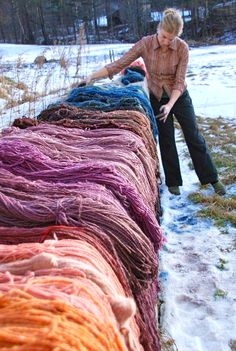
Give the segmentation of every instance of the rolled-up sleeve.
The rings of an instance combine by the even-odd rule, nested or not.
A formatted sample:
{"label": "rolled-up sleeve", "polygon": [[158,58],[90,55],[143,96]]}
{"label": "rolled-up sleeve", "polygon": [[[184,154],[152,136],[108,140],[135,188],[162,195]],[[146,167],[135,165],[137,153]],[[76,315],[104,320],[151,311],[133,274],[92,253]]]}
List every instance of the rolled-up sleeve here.
{"label": "rolled-up sleeve", "polygon": [[181,93],[182,94],[186,88],[185,78],[189,59],[189,50],[187,44],[186,44],[181,47],[180,58],[177,69],[175,77],[175,81],[172,89],[175,90],[179,90]]}
{"label": "rolled-up sleeve", "polygon": [[138,58],[142,56],[143,46],[144,46],[143,39],[142,39],[136,43],[132,48],[119,59],[105,66],[108,72],[108,75],[110,79],[116,74],[120,72]]}

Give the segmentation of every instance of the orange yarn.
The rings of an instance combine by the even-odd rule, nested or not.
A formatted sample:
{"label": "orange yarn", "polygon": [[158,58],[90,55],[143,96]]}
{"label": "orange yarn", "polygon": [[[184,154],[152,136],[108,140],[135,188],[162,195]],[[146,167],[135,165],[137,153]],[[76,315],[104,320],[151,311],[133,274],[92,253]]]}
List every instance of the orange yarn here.
{"label": "orange yarn", "polygon": [[36,298],[29,294],[21,290],[11,290],[10,292],[0,295],[0,351],[12,350],[17,351],[128,351],[115,326],[108,322],[104,323],[92,314],[65,303],[61,300],[52,300],[50,301]]}

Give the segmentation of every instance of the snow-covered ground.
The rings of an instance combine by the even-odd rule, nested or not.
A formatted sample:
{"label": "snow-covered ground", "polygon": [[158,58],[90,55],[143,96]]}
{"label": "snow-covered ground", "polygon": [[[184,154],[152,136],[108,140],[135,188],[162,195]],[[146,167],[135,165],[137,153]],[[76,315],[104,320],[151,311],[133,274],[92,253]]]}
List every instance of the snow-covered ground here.
{"label": "snow-covered ground", "polygon": [[[55,91],[55,89],[61,89],[61,94],[65,93],[72,84],[77,82],[93,71],[101,67],[112,59],[117,58],[131,47],[131,44],[121,44],[91,45],[83,46],[81,50],[78,46],[43,46],[0,44],[0,73],[13,79],[17,82],[25,82],[31,91],[29,92],[44,93]],[[236,45],[218,46],[191,48],[190,53],[190,61],[187,76],[188,87],[192,97],[197,115],[205,115],[211,117],[216,117],[220,116],[232,118],[236,118]],[[40,103],[33,102],[24,104],[21,108],[12,109],[5,113],[2,110],[1,126],[16,115],[16,113],[31,114],[36,113],[46,106],[48,102],[48,98],[40,100]],[[43,54],[49,62],[39,68],[33,63],[36,57]],[[81,65],[79,71],[77,69],[78,58],[80,55]],[[0,98],[0,110],[4,105],[5,101]],[[63,58],[65,65],[60,64],[60,58]],[[54,98],[58,98],[58,91]],[[15,97],[19,96],[19,92]],[[53,99],[52,95],[49,99]]]}
{"label": "snow-covered ground", "polygon": [[[215,226],[210,219],[197,218],[196,213],[199,207],[189,201],[188,196],[191,192],[198,190],[198,180],[194,171],[189,169],[188,160],[185,156],[186,145],[179,141],[178,148],[180,157],[183,180],[183,188],[180,198],[170,194],[163,185],[161,201],[164,212],[161,225],[167,237],[167,242],[161,253],[161,267],[160,278],[162,289],[161,295],[163,302],[161,313],[161,325],[174,339],[179,351],[235,351],[236,341],[236,258],[235,252],[236,248],[236,229],[229,226],[220,229]],[[228,196],[236,194],[236,185],[227,188]],[[212,194],[212,188],[201,191],[206,194]],[[234,349],[229,346],[235,342]]]}
{"label": "snow-covered ground", "polygon": [[190,62],[187,77],[188,86],[198,115],[205,115],[211,117],[217,117],[219,116],[236,118],[236,45],[221,46],[213,46],[194,48],[190,51]]}
{"label": "snow-covered ground", "polygon": [[[236,246],[236,228],[228,227],[217,229],[211,220],[201,219],[196,216],[198,206],[188,200],[188,194],[198,188],[198,181],[194,172],[188,168],[188,160],[185,155],[186,145],[179,141],[178,146],[184,183],[181,196],[176,197],[168,193],[164,184],[161,188],[161,200],[164,213],[162,219],[162,227],[167,237],[167,242],[161,253],[161,267],[160,278],[162,286],[162,294],[161,324],[171,335],[175,341],[179,351],[230,351],[236,349],[236,258],[235,254]],[[37,83],[37,92],[42,92],[46,81],[48,91],[65,88],[62,92],[68,91],[70,85],[110,61],[110,57],[117,58],[131,46],[130,44],[91,45],[83,47],[81,53],[82,64],[79,73],[76,69],[78,47],[49,47],[0,44],[1,68],[0,73],[27,83],[29,87],[35,88]],[[236,45],[221,46],[198,47],[190,49],[190,62],[187,77],[188,86],[197,114],[214,118],[220,116],[236,121]],[[37,114],[51,102],[59,98],[58,92],[33,103],[18,106],[7,111],[3,111],[0,120],[0,128],[5,126],[15,118],[24,115]],[[43,53],[49,61],[35,73],[34,58]],[[67,68],[60,67],[59,60],[63,53],[70,64]],[[236,185],[227,188],[227,196],[236,194]],[[201,191],[211,194],[211,188]],[[47,82],[49,71],[52,78]],[[21,61],[19,65],[19,54]]]}

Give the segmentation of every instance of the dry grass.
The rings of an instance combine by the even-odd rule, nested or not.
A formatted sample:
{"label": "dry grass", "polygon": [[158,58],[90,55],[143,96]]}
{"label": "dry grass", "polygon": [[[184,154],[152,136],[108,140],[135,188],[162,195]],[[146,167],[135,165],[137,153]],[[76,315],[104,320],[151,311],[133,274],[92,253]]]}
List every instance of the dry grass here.
{"label": "dry grass", "polygon": [[[79,57],[74,57],[74,53],[72,53],[71,48],[56,47],[52,54],[53,59],[46,61],[47,49],[42,53],[32,65],[32,69],[27,71],[30,76],[27,82],[27,80],[25,67],[27,66],[20,55],[11,68],[11,73],[14,78],[14,80],[6,76],[2,68],[0,66],[0,99],[5,100],[5,103],[1,109],[2,114],[10,110],[14,114],[13,110],[15,107],[26,103],[26,109],[33,118],[34,115],[30,113],[35,111],[36,103],[40,102],[41,98],[55,93],[59,97],[65,94],[65,86],[68,91],[75,83],[74,79],[78,74],[80,68],[81,58],[81,45],[78,45],[78,49],[76,55]],[[60,76],[60,86],[55,85],[55,68]],[[70,72],[75,72],[75,75]]]}
{"label": "dry grass", "polygon": [[8,93],[6,89],[2,87],[0,87],[0,99],[8,100],[9,98],[9,97]]}
{"label": "dry grass", "polygon": [[0,76],[0,96],[2,99],[5,94],[9,100],[13,89],[18,89],[23,91],[27,91],[28,89],[27,85],[24,83],[20,81],[17,82],[8,77],[4,76]]}
{"label": "dry grass", "polygon": [[[219,173],[219,176],[225,185],[235,185],[236,181],[236,125],[234,121],[230,122],[221,117],[216,119],[204,118],[198,118],[198,122],[201,130],[206,140]],[[231,223],[231,225],[236,226],[236,195],[231,196],[227,195],[224,198],[214,194],[205,196],[200,191],[190,194],[189,198],[194,202],[205,206],[198,211],[199,216],[212,218],[218,226],[225,227],[226,222]]]}
{"label": "dry grass", "polygon": [[160,328],[160,336],[161,350],[164,351],[178,351],[178,349],[174,339],[171,337],[167,331],[167,330]]}
{"label": "dry grass", "polygon": [[38,65],[39,68],[43,68],[42,67],[46,62],[47,61],[45,56],[44,55],[40,55],[36,57],[34,61],[34,63]]}
{"label": "dry grass", "polygon": [[1,77],[0,75],[0,84],[6,85],[9,84],[14,84],[14,82],[11,78],[7,77],[6,77],[2,75]]}
{"label": "dry grass", "polygon": [[16,83],[15,87],[18,89],[26,91],[28,91],[28,88],[26,84],[22,82],[17,82],[19,83]]}
{"label": "dry grass", "polygon": [[230,340],[229,346],[230,346],[232,351],[236,351],[236,340]]}
{"label": "dry grass", "polygon": [[213,218],[218,226],[225,226],[226,221],[230,222],[234,226],[236,226],[236,196],[229,198],[224,198],[217,195],[207,196],[204,195],[199,192],[196,192],[189,195],[190,200],[195,203],[199,203],[204,205],[204,207],[198,211],[199,216],[204,217],[208,217]]}

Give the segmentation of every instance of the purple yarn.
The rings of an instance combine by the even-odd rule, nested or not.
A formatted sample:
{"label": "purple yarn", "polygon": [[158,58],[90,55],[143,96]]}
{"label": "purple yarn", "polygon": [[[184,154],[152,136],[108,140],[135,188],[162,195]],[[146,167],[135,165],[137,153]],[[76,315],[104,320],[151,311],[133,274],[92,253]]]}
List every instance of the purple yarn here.
{"label": "purple yarn", "polygon": [[[11,138],[2,138],[0,141],[0,164],[2,169],[9,170],[12,174],[23,176],[27,179],[32,180],[37,180],[41,179],[50,183],[63,183],[92,182],[106,186],[119,200],[127,211],[153,243],[156,250],[161,247],[163,238],[159,225],[153,211],[130,180],[130,173],[126,172],[121,173],[121,169],[116,167],[111,162],[103,161],[93,161],[82,160],[78,163],[70,161],[60,161],[54,160],[43,154],[36,145],[20,139],[20,138],[14,139],[11,135]],[[16,155],[20,155],[18,161]]]}
{"label": "purple yarn", "polygon": [[130,279],[134,274],[130,270],[131,265],[136,275],[144,286],[148,282],[146,281],[155,279],[157,267],[156,256],[153,246],[150,241],[134,221],[130,217],[111,192],[101,185],[88,183],[84,184],[78,183],[66,185],[61,183],[48,183],[41,181],[33,182],[21,177],[15,176],[6,171],[0,169],[0,226],[11,226],[24,227],[45,226],[58,224],[70,226],[90,226],[101,227],[103,232],[107,234],[113,241],[116,249],[126,262],[129,271]]}
{"label": "purple yarn", "polygon": [[[2,239],[12,243],[11,235],[17,235],[17,227],[27,227],[28,235],[23,238],[24,242],[38,240],[33,227],[45,227],[45,232],[48,226],[59,225],[84,229],[96,236],[105,243],[107,238],[108,247],[112,247],[115,258],[121,262],[121,274],[123,270],[133,292],[140,314],[139,325],[141,332],[141,341],[146,351],[159,350],[159,338],[157,330],[156,309],[158,286],[157,278],[158,262],[157,253],[163,242],[163,236],[154,212],[156,204],[159,200],[158,195],[157,177],[158,167],[157,160],[152,158],[141,138],[132,132],[120,129],[98,129],[93,131],[67,128],[48,124],[42,124],[23,130],[12,128],[5,130],[0,140],[0,225],[8,228],[0,228],[0,235]],[[5,230],[6,238],[2,237]],[[35,236],[29,237],[30,233]]]}
{"label": "purple yarn", "polygon": [[[1,148],[4,152],[6,158],[12,157],[13,150],[16,149],[15,154],[19,155],[19,148],[22,155],[25,153],[26,164],[29,152],[34,154],[38,164],[38,169],[49,169],[57,167],[54,163],[50,165],[50,161],[60,161],[60,165],[66,162],[71,163],[76,163],[82,160],[95,160],[106,161],[112,164],[132,182],[147,203],[153,210],[158,198],[156,181],[157,183],[157,161],[151,158],[141,138],[131,132],[123,130],[105,129],[101,129],[94,131],[85,131],[78,129],[67,129],[63,127],[53,126],[49,124],[45,124],[25,130],[9,129],[5,133],[4,139],[0,140],[1,144]],[[11,143],[10,150],[8,157],[4,148],[4,142]],[[21,142],[23,145],[16,145],[16,142]],[[32,146],[32,152],[29,151]],[[45,156],[49,156],[48,160]]]}

